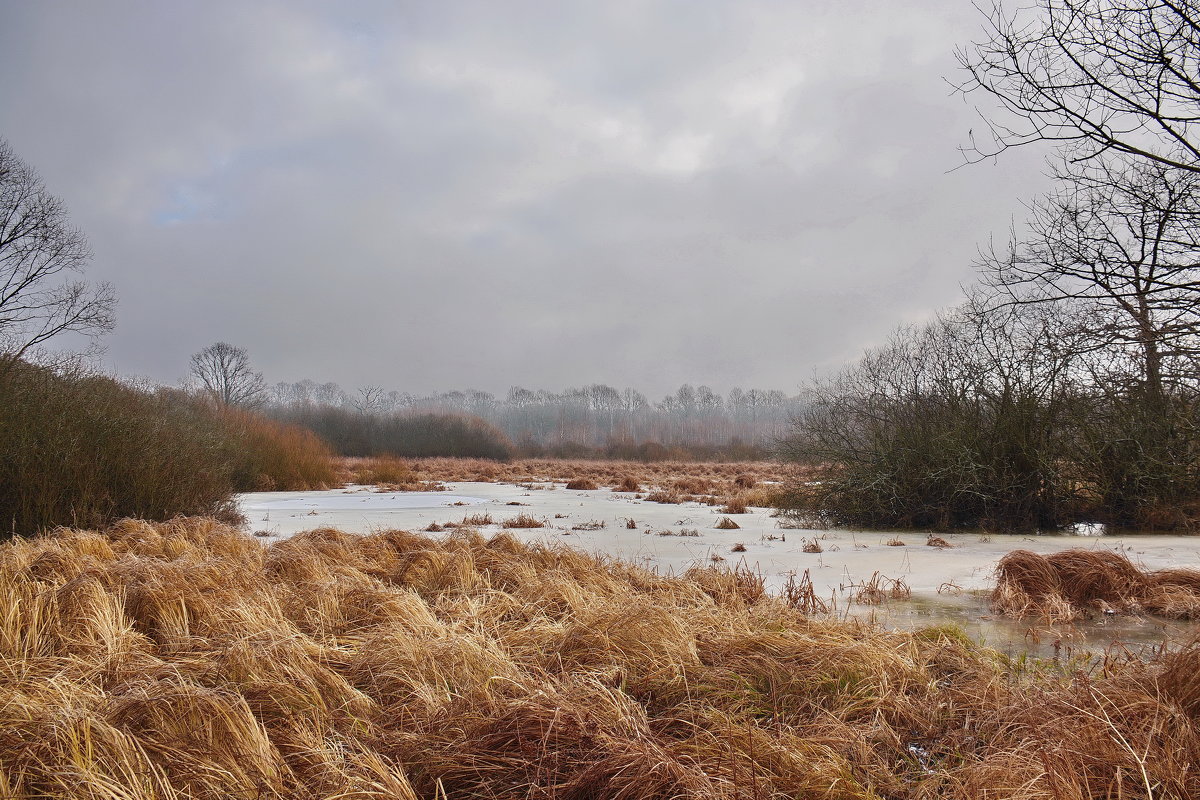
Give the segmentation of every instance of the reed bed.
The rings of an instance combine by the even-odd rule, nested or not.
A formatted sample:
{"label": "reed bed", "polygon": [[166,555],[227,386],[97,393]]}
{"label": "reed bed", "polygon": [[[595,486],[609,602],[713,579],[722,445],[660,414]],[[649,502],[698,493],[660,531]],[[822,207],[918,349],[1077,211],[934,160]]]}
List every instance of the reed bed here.
{"label": "reed bed", "polygon": [[599,486],[627,492],[637,492],[644,486],[672,489],[682,494],[734,494],[761,487],[763,481],[773,484],[797,474],[803,468],[774,462],[644,462],[611,460],[521,459],[505,462],[465,458],[424,458],[409,460],[410,468],[424,480],[455,482],[464,481],[495,481],[522,483],[589,481]]}
{"label": "reed bed", "polygon": [[439,541],[397,530],[359,537],[324,528],[269,546],[210,519],[182,519],[160,524],[127,520],[104,532],[66,530],[0,545],[0,798],[466,798],[562,800],[655,798],[888,800],[947,798],[1183,798],[1200,796],[1200,647],[1187,647],[1147,662],[1109,659],[1084,672],[1039,662],[1014,664],[945,627],[907,634],[809,618],[799,609],[820,607],[810,585],[793,584],[790,600],[766,595],[761,578],[748,570],[695,569],[672,579],[572,550],[459,531]]}
{"label": "reed bed", "polygon": [[1200,619],[1200,571],[1181,568],[1147,571],[1141,570],[1123,554],[1106,551],[1071,549],[1044,556],[1025,550],[1011,551],[997,565],[997,582],[992,597],[993,608],[1000,613],[1017,617],[1036,616],[1057,620],[1070,620],[1102,613],[1150,613],[1179,619]]}

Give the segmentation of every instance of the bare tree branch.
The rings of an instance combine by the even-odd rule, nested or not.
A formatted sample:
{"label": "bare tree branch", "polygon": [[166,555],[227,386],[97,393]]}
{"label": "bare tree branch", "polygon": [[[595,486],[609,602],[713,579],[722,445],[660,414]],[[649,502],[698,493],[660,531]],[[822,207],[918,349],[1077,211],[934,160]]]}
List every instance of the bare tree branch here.
{"label": "bare tree branch", "polygon": [[962,151],[969,162],[992,157],[1009,148],[1040,141],[1058,142],[1073,163],[1084,163],[1109,154],[1189,171],[1200,171],[1200,7],[1191,0],[1037,0],[1032,5],[1012,8],[996,1],[990,9],[980,8],[985,18],[985,39],[957,52],[957,58],[969,77],[956,87],[961,93],[990,95],[1000,105],[1000,114],[984,113],[991,141],[972,140]]}
{"label": "bare tree branch", "polygon": [[46,190],[36,172],[16,156],[6,141],[0,139],[0,375],[7,373],[16,362],[51,339],[68,332],[97,335],[112,329],[115,294],[109,284],[91,285],[71,275],[82,273],[92,254],[82,233],[69,225],[64,204]]}

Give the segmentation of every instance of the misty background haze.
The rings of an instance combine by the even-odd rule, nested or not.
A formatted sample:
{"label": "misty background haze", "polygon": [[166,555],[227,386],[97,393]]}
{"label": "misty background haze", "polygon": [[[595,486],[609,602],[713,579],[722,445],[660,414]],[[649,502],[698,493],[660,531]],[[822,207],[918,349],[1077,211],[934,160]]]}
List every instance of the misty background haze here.
{"label": "misty background haze", "polygon": [[722,392],[755,385],[792,394],[814,373],[849,361],[901,323],[918,322],[958,300],[979,246],[1023,217],[1021,202],[1046,186],[1035,149],[965,168],[958,149],[982,123],[969,100],[953,95],[954,47],[977,37],[982,20],[971,4],[863,2],[361,3],[25,3],[0,1],[0,131],[67,207],[96,252],[87,277],[116,286],[117,329],[105,339],[104,369],[173,384],[187,374],[189,355],[219,339],[244,347],[269,383],[312,380],[422,394],[472,387],[504,398],[513,385],[555,391],[598,384],[635,388],[654,401],[689,383]]}

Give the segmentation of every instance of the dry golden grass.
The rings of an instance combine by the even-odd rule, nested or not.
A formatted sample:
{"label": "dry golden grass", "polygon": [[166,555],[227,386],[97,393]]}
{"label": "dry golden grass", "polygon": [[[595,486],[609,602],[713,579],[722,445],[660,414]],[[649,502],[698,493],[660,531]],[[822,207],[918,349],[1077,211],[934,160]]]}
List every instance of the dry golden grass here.
{"label": "dry golden grass", "polygon": [[506,529],[526,529],[541,528],[546,525],[542,520],[538,519],[527,513],[522,513],[517,516],[503,521],[500,525]]}
{"label": "dry golden grass", "polygon": [[[773,462],[718,463],[714,462],[644,462],[599,460],[523,459],[505,462],[460,458],[409,459],[409,465],[421,480],[442,481],[497,481],[513,483],[568,482],[575,480],[589,480],[599,486],[608,486],[620,491],[637,492],[643,486],[673,489],[683,494],[735,494],[756,487],[758,491],[768,488],[760,486],[764,481],[774,483],[793,477],[801,467]],[[686,483],[688,488],[676,488],[675,483]]]}
{"label": "dry golden grass", "polygon": [[724,506],[720,509],[720,513],[727,514],[745,514],[749,511],[748,506],[744,499],[740,496],[734,496],[727,499]]}
{"label": "dry golden grass", "polygon": [[341,479],[343,483],[375,485],[394,491],[440,491],[445,488],[437,481],[426,480],[417,474],[409,461],[391,456],[362,458],[347,458],[342,460]]}
{"label": "dry golden grass", "polygon": [[613,487],[613,491],[620,492],[636,493],[641,491],[641,487],[636,478],[625,474]]}
{"label": "dry golden grass", "polygon": [[401,531],[356,537],[325,528],[270,546],[207,519],[156,524],[127,521],[104,533],[68,530],[0,546],[0,798],[325,798],[656,799],[825,798],[829,800],[1187,798],[1200,796],[1200,647],[1190,647],[1149,663],[1109,660],[1087,674],[1035,664],[1013,665],[947,627],[906,634],[807,618],[798,608],[820,609],[810,582],[793,582],[789,603],[765,594],[761,577],[747,570],[695,569],[671,579],[574,551],[461,532],[439,541]]}
{"label": "dry golden grass", "polygon": [[1122,554],[1105,551],[1071,549],[1044,556],[1025,550],[1011,551],[997,565],[997,582],[992,597],[993,609],[1014,617],[1038,616],[1056,620],[1070,620],[1104,611],[1137,613],[1143,611],[1175,618],[1200,619],[1200,571],[1180,568],[1144,572]]}

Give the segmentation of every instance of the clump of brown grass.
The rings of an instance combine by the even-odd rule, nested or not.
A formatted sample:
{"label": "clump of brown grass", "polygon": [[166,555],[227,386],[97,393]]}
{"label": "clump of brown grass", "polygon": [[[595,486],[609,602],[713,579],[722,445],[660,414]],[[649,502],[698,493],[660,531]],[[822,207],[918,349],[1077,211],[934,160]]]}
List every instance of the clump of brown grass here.
{"label": "clump of brown grass", "polygon": [[508,529],[525,529],[542,528],[545,524],[542,520],[538,519],[527,513],[523,513],[515,517],[505,520],[501,523],[502,527]]}
{"label": "clump of brown grass", "polygon": [[1179,568],[1147,572],[1142,571],[1123,554],[1106,551],[1071,549],[1044,556],[1025,550],[1011,551],[997,565],[997,581],[992,597],[992,606],[997,612],[1016,617],[1035,616],[1067,620],[1090,615],[1102,610],[1135,613],[1143,610],[1175,618],[1200,618],[1200,571]]}
{"label": "clump of brown grass", "polygon": [[895,600],[901,600],[908,599],[911,595],[911,589],[902,578],[890,578],[876,571],[869,580],[854,585],[853,601],[863,604],[876,605],[890,599]]}
{"label": "clump of brown grass", "polygon": [[385,484],[398,486],[418,482],[417,476],[408,463],[401,459],[389,456],[357,459],[353,464],[348,465],[351,472],[350,482],[358,484]]}
{"label": "clump of brown grass", "polygon": [[806,575],[781,599],[766,594],[762,576],[746,568],[695,568],[675,579],[579,552],[460,530],[439,540],[395,530],[362,537],[322,528],[270,546],[210,520],[190,519],[161,524],[127,521],[103,532],[66,530],[0,547],[0,796],[19,798],[441,798],[702,798],[716,800],[798,797],[852,800],[1004,797],[1021,800],[1200,797],[1200,646],[1141,661],[1111,659],[1088,676],[1038,664],[1016,666],[946,626],[908,633],[805,617],[822,609]]}
{"label": "clump of brown grass", "polygon": [[740,529],[741,526],[735,521],[729,517],[726,516],[721,518],[715,526],[716,529],[725,530],[731,530]]}
{"label": "clump of brown grass", "polygon": [[641,486],[633,476],[625,475],[620,480],[614,487],[613,491],[620,492],[635,493],[641,491]]}
{"label": "clump of brown grass", "polygon": [[569,490],[595,490],[599,488],[596,482],[588,478],[577,478],[567,482],[565,488]]}
{"label": "clump of brown grass", "polygon": [[680,496],[673,491],[657,490],[645,496],[647,501],[663,504],[677,504],[681,502]]}
{"label": "clump of brown grass", "polygon": [[571,527],[571,530],[576,531],[597,531],[606,528],[606,522],[602,520],[591,520],[576,524]]}
{"label": "clump of brown grass", "polygon": [[678,478],[671,482],[672,488],[679,493],[687,495],[705,495],[711,493],[713,489],[713,481],[708,478],[697,476],[688,476],[690,477]]}
{"label": "clump of brown grass", "polygon": [[732,552],[746,552],[747,549],[744,543],[736,543],[730,548]]}
{"label": "clump of brown grass", "polygon": [[926,542],[927,546],[943,549],[954,547],[949,541],[942,537],[933,535],[929,535]]}
{"label": "clump of brown grass", "polygon": [[720,509],[720,513],[730,515],[736,515],[745,514],[749,512],[747,505],[743,497],[737,495],[726,498],[724,506]]}
{"label": "clump of brown grass", "polygon": [[631,530],[637,530],[637,521],[633,518],[627,518],[625,522],[625,528]]}

